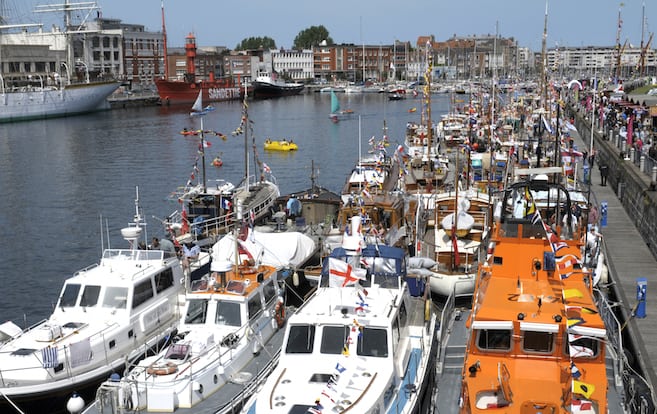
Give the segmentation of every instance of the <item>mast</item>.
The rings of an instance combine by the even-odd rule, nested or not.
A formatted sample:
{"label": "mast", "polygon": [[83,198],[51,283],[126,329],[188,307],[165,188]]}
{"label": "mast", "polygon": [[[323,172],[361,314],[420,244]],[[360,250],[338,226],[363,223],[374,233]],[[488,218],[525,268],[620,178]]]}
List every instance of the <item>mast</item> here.
{"label": "mast", "polygon": [[164,79],[167,80],[169,79],[168,61],[168,57],[167,38],[165,21],[164,6],[164,0],[161,0],[161,13],[162,25],[163,45],[163,49],[164,71]]}
{"label": "mast", "polygon": [[623,7],[624,3],[620,3],[618,11],[618,20],[616,40],[615,72],[614,73],[614,83],[617,84],[620,78],[621,62],[622,49],[620,43],[620,38],[622,26],[621,11],[622,6]]}
{"label": "mast", "polygon": [[427,67],[425,75],[425,85],[424,92],[426,108],[427,132],[427,157],[429,158],[431,153],[430,150],[433,144],[433,130],[431,116],[431,89],[432,67],[432,45],[429,39],[426,45],[426,57]]}

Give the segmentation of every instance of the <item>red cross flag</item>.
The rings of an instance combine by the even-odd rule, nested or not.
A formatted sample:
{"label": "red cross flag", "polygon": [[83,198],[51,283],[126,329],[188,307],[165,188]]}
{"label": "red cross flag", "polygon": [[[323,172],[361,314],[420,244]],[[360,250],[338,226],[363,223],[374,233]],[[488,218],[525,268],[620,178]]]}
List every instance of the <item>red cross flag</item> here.
{"label": "red cross flag", "polygon": [[329,258],[329,287],[342,287],[354,285],[359,280],[364,280],[366,275],[366,269],[355,269],[347,263],[334,258]]}

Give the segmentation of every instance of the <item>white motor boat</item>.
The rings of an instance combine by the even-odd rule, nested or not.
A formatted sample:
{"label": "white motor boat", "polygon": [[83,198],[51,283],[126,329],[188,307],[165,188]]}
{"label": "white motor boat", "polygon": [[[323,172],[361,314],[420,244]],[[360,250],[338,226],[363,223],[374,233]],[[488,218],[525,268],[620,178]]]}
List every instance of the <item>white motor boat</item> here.
{"label": "white motor boat", "polygon": [[78,271],[65,281],[52,314],[48,318],[20,332],[13,332],[0,346],[0,412],[62,412],[66,409],[67,401],[75,391],[76,399],[91,400],[98,386],[113,373],[122,372],[126,365],[135,362],[168,340],[174,332],[179,318],[178,298],[182,291],[183,272],[180,261],[176,256],[162,250],[141,250],[137,247],[142,234],[143,222],[137,200],[135,220],[132,225],[121,230],[123,236],[130,244],[130,249],[105,249],[99,263]]}

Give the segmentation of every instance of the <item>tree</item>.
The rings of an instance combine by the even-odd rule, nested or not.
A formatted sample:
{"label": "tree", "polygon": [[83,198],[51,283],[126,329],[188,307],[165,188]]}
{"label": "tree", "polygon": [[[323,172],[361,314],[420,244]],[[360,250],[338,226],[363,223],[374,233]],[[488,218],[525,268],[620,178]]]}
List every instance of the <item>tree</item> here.
{"label": "tree", "polygon": [[235,50],[247,50],[262,49],[266,50],[271,49],[277,49],[276,44],[274,40],[269,37],[265,36],[263,37],[251,37],[243,39],[235,48]]}
{"label": "tree", "polygon": [[333,40],[329,36],[328,30],[322,25],[318,26],[312,26],[299,32],[299,33],[294,40],[293,49],[311,49],[314,47],[318,46],[323,42],[330,46],[334,44]]}

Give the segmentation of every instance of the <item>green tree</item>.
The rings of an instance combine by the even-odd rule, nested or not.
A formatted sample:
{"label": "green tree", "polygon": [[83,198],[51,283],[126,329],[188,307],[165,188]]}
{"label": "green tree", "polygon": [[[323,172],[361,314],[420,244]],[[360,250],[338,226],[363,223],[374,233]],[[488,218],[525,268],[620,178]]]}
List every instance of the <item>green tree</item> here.
{"label": "green tree", "polygon": [[322,25],[318,26],[312,26],[303,30],[294,38],[293,49],[310,49],[314,47],[319,46],[321,42],[326,42],[326,45],[333,45],[334,43],[327,29]]}
{"label": "green tree", "polygon": [[251,37],[243,39],[235,48],[235,50],[247,50],[262,49],[266,50],[271,49],[277,49],[276,44],[274,40],[269,37],[265,36],[263,37]]}

